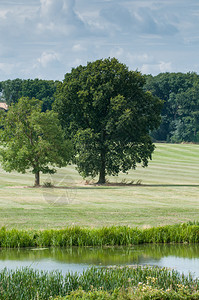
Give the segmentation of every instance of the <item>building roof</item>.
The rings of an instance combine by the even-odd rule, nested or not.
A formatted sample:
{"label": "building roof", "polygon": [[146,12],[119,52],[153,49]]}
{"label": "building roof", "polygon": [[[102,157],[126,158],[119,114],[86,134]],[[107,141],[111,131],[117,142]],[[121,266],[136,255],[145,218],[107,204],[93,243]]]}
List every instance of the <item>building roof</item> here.
{"label": "building roof", "polygon": [[0,109],[8,110],[8,105],[6,103],[2,102],[0,102]]}

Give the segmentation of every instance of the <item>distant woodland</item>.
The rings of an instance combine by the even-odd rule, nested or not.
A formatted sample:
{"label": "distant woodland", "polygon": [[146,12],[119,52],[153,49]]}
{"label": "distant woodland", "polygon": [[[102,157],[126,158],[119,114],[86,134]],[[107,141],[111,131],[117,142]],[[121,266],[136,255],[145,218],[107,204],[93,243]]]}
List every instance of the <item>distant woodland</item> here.
{"label": "distant woodland", "polygon": [[[154,141],[163,141],[175,143],[182,142],[190,142],[199,143],[199,75],[195,73],[166,73],[161,73],[156,76],[149,75],[145,75],[145,81],[144,89],[151,92],[153,95],[158,97],[164,101],[164,105],[161,113],[162,121],[158,130],[151,132],[151,135]],[[50,110],[52,109],[52,105],[55,99],[54,95],[56,91],[59,81],[34,79],[28,79],[26,80],[18,79],[8,80],[0,82],[0,102],[4,102],[10,105],[13,103],[17,103],[19,98],[24,97],[35,98],[42,101],[42,111]]]}

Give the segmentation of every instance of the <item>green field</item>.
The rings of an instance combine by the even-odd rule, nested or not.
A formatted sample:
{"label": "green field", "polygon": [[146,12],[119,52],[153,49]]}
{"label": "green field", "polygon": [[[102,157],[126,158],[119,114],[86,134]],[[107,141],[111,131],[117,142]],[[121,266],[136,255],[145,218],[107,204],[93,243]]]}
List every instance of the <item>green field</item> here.
{"label": "green field", "polygon": [[[109,178],[109,183],[116,183],[105,186],[97,186],[88,184],[79,176],[73,165],[60,170],[50,178],[49,176],[42,176],[42,182],[51,181],[59,187],[55,188],[33,188],[34,179],[32,174],[7,173],[0,169],[0,227],[24,229],[63,228],[69,225],[75,225],[97,227],[115,225],[127,225],[132,226],[147,227],[191,221],[199,221],[199,145],[187,144],[157,144],[153,159],[149,164],[148,168],[139,167],[135,170],[130,171],[128,175],[119,175],[121,176]],[[125,181],[128,182],[133,181],[136,183],[141,181],[140,185],[130,185],[120,184]]]}

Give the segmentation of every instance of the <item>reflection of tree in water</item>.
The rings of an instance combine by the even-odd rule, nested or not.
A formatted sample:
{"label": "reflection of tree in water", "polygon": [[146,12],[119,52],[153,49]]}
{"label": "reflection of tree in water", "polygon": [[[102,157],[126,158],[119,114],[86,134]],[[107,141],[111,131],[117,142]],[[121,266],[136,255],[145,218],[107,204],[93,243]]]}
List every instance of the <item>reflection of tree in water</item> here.
{"label": "reflection of tree in water", "polygon": [[46,259],[52,259],[55,261],[66,263],[80,263],[109,265],[124,264],[133,264],[142,263],[147,260],[159,260],[164,257],[171,256],[179,257],[184,258],[199,258],[199,245],[195,244],[189,245],[178,244],[172,245],[156,245],[147,244],[143,245],[138,245],[130,247],[109,247],[105,248],[87,247],[74,247],[62,249],[60,248],[45,248],[41,250],[37,248],[33,249],[2,249],[0,253],[0,260],[4,261],[7,260],[17,260],[22,261],[26,260],[31,261]]}

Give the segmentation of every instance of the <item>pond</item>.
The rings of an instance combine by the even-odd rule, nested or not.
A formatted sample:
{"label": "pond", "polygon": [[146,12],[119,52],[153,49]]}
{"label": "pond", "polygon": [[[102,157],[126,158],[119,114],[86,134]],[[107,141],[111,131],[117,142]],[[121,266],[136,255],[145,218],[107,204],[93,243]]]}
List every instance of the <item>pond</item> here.
{"label": "pond", "polygon": [[91,266],[109,266],[118,265],[122,266],[127,265],[147,265],[171,268],[187,275],[191,272],[194,277],[199,277],[199,245],[196,244],[190,245],[179,244],[175,245],[156,245],[147,244],[143,245],[137,245],[129,247],[108,247],[98,248],[94,247],[78,248],[45,248],[23,249],[0,249],[0,269],[6,268],[13,269],[24,267],[28,267],[40,270],[50,271],[59,270],[64,274],[69,271],[82,273],[81,272]]}

